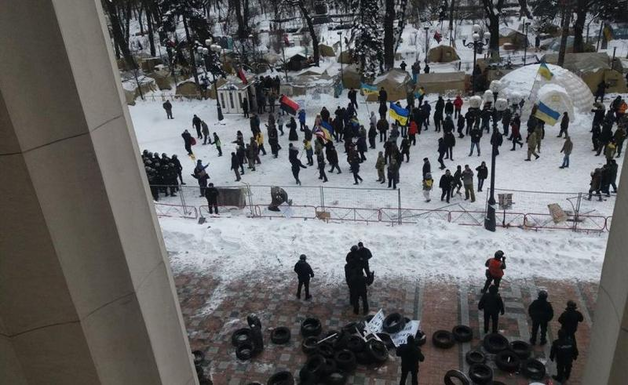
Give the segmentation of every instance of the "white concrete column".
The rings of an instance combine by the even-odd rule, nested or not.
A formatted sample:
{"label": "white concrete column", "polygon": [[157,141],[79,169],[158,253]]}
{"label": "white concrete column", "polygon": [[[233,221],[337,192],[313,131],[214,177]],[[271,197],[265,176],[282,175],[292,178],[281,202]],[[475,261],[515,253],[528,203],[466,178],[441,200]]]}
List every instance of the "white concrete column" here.
{"label": "white concrete column", "polygon": [[0,185],[0,384],[8,377],[11,384],[152,384],[184,385],[197,383],[185,330],[169,265],[139,156],[139,151],[123,96],[100,0],[0,0],[0,174],[2,178]]}
{"label": "white concrete column", "polygon": [[613,385],[622,385],[628,383],[628,239],[627,235],[628,223],[628,186],[625,181],[628,181],[628,162],[624,156],[621,181],[623,182],[619,189],[613,214],[612,226],[609,237],[597,299],[589,347],[587,353],[588,359],[583,384],[588,385],[608,384]]}

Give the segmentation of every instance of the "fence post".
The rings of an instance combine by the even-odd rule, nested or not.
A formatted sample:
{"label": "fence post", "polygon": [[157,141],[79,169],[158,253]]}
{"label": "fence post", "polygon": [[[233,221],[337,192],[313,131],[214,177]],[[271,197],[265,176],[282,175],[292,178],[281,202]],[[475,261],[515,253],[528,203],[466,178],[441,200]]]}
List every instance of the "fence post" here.
{"label": "fence post", "polygon": [[574,221],[573,230],[577,232],[577,228],[579,220],[579,213],[581,205],[582,195],[582,193],[578,193],[578,196],[575,210],[574,217]]}
{"label": "fence post", "polygon": [[320,192],[321,206],[323,210],[324,212],[325,210],[325,204],[324,191],[324,187],[322,186],[320,186]]}
{"label": "fence post", "polygon": [[184,194],[185,189],[184,189],[182,185],[180,185],[180,192],[179,194],[183,210],[184,213],[186,213],[186,204]]}
{"label": "fence post", "polygon": [[398,224],[402,224],[401,209],[401,189],[399,189],[397,190],[398,194]]}

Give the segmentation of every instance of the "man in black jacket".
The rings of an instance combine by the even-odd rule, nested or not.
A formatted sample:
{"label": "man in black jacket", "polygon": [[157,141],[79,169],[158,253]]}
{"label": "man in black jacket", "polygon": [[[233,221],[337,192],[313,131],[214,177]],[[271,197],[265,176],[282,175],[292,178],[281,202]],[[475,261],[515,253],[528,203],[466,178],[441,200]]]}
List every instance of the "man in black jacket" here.
{"label": "man in black jacket", "polygon": [[499,314],[503,315],[505,310],[503,301],[501,297],[498,293],[498,288],[493,285],[489,287],[488,293],[484,293],[481,298],[478,305],[478,309],[484,311],[484,333],[488,333],[489,329],[489,321],[492,321],[492,333],[497,333],[498,329],[498,324]]}
{"label": "man in black jacket", "polygon": [[424,162],[422,170],[423,178],[424,180],[426,175],[426,174],[431,173],[431,165],[428,158],[427,157],[423,159]]}
{"label": "man in black jacket", "polygon": [[214,187],[214,183],[209,183],[208,187],[205,190],[205,196],[207,200],[210,214],[213,214],[215,209],[215,214],[218,214],[218,209],[217,200],[219,193],[218,189]]}
{"label": "man in black jacket", "polygon": [[441,201],[443,201],[446,197],[446,202],[448,203],[450,202],[451,188],[453,180],[453,177],[450,172],[448,168],[445,173],[441,177],[439,183],[439,187],[441,188],[442,192],[441,197]]}
{"label": "man in black jacket", "polygon": [[368,275],[372,274],[370,272],[369,260],[372,258],[372,254],[370,250],[364,246],[362,242],[358,243],[357,255],[359,259],[359,261],[363,264],[366,274]]}
{"label": "man in black jacket", "polygon": [[582,313],[577,310],[577,306],[575,302],[571,300],[568,300],[566,310],[562,313],[558,319],[558,321],[561,325],[561,329],[565,331],[567,336],[571,338],[577,347],[577,343],[575,335],[578,328],[578,324],[584,320]]}
{"label": "man in black jacket", "polygon": [[305,299],[308,300],[312,298],[309,292],[309,286],[310,278],[314,277],[313,271],[310,265],[306,261],[306,255],[302,254],[299,261],[295,264],[294,270],[297,275],[298,279],[298,287],[296,296],[299,300],[301,297],[301,290],[304,285],[305,288]]}
{"label": "man in black jacket", "polygon": [[192,120],[192,124],[193,126],[196,130],[198,139],[202,139],[201,128],[201,119],[196,115],[194,115]]}
{"label": "man in black jacket", "polygon": [[557,374],[551,377],[555,380],[562,383],[568,380],[570,376],[573,361],[577,359],[579,353],[575,341],[562,329],[558,331],[558,339],[553,342],[550,353],[550,360],[552,361],[556,360]]}
{"label": "man in black jacket", "polygon": [[407,343],[399,346],[396,350],[396,355],[401,357],[401,374],[400,385],[405,385],[408,374],[411,374],[411,385],[418,385],[418,379],[419,363],[425,360],[420,348],[415,344],[414,336],[411,335],[407,337]]}
{"label": "man in black jacket", "polygon": [[552,320],[554,315],[553,308],[550,302],[547,301],[548,293],[544,289],[538,292],[538,298],[531,303],[528,309],[528,313],[533,321],[532,328],[532,334],[530,340],[531,345],[535,345],[538,332],[540,327],[541,332],[540,339],[540,344],[544,346],[547,342],[546,337],[548,323]]}

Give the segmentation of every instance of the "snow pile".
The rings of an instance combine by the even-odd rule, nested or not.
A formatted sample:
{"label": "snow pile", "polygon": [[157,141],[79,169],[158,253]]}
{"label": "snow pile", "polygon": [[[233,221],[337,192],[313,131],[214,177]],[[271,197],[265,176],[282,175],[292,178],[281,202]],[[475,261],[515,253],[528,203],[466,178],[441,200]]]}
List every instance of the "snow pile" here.
{"label": "snow pile", "polygon": [[570,117],[574,117],[574,107],[571,98],[566,90],[562,86],[555,84],[546,84],[538,90],[538,100],[540,101],[555,111],[561,113],[567,112]]}
{"label": "snow pile", "polygon": [[543,82],[543,84],[555,84],[566,90],[572,102],[573,106],[581,112],[586,112],[590,110],[594,101],[593,95],[584,81],[572,72],[558,66],[547,64],[554,76],[549,81],[537,74],[540,64],[522,67],[507,74],[500,80],[501,84],[500,91],[509,96],[512,91],[529,95],[535,82]]}
{"label": "snow pile", "polygon": [[607,236],[580,234],[568,232],[530,232],[513,229],[491,233],[480,227],[469,227],[428,219],[415,226],[407,225],[392,227],[381,224],[370,225],[277,219],[272,220],[210,219],[209,226],[183,219],[163,217],[160,221],[166,246],[171,255],[171,264],[174,271],[193,271],[200,274],[210,274],[221,281],[221,285],[253,274],[272,277],[280,273],[290,274],[300,254],[306,254],[314,270],[317,284],[336,284],[344,281],[345,257],[351,246],[362,240],[373,253],[371,268],[379,279],[417,279],[440,280],[450,277],[460,280],[483,281],[484,263],[498,249],[505,250],[508,266],[506,280],[539,277],[547,279],[597,281],[600,276]]}

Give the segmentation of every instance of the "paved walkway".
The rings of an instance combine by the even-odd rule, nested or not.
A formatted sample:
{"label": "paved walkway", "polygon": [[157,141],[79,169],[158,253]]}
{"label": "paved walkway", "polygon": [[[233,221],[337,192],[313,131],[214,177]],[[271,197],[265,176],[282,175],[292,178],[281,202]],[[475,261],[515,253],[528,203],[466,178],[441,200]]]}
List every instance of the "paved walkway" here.
{"label": "paved walkway", "polygon": [[[318,317],[323,324],[323,333],[362,318],[353,314],[348,304],[347,289],[343,283],[319,286],[315,279],[312,283],[313,301],[299,301],[294,296],[296,279],[292,276],[262,273],[225,286],[207,276],[199,276],[193,273],[177,273],[175,279],[192,349],[205,350],[208,362],[204,368],[216,385],[245,385],[252,381],[265,382],[272,373],[288,369],[296,375],[307,358],[301,350],[300,322],[307,316]],[[410,281],[385,282],[378,279],[369,289],[369,297],[372,314],[381,307],[386,313],[399,312],[410,318],[421,320],[421,328],[428,334],[428,341],[422,349],[426,359],[420,366],[420,385],[442,385],[445,371],[453,369],[469,370],[464,358],[466,352],[481,345],[482,314],[477,309],[482,282],[450,284],[445,278],[436,278],[428,282]],[[556,320],[564,308],[567,300],[573,299],[586,318],[576,333],[581,354],[574,367],[570,384],[579,384],[586,357],[597,284],[578,282],[563,282],[529,279],[522,281],[506,281],[502,283],[501,294],[506,304],[506,315],[500,318],[500,332],[510,340],[529,340],[530,329],[527,308],[540,287],[547,289],[556,314],[549,331],[549,340],[553,341],[559,328]],[[231,333],[238,328],[246,327],[246,315],[256,313],[262,322],[265,339],[265,350],[261,355],[248,362],[239,361],[231,344]],[[398,358],[391,357],[382,367],[359,367],[349,379],[348,384],[397,385],[400,372]],[[435,348],[431,342],[431,334],[438,329],[450,329],[457,324],[469,324],[475,333],[471,343],[458,344],[449,350]],[[277,326],[288,326],[293,335],[288,345],[273,345],[270,341],[270,331]],[[508,384],[530,384],[529,380],[518,374],[508,374],[495,368],[495,379]],[[544,362],[549,358],[549,344],[543,347],[535,346],[533,356]],[[550,361],[547,365],[549,374],[555,374],[555,367]]]}

